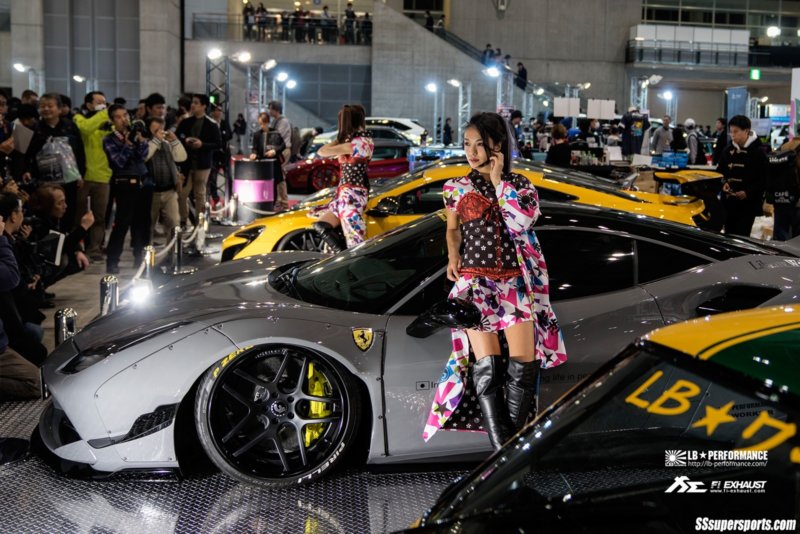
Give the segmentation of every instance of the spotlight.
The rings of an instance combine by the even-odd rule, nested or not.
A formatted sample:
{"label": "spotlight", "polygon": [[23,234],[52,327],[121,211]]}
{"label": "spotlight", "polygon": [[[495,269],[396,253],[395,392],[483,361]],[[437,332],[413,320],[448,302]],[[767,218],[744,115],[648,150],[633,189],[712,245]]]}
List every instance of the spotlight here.
{"label": "spotlight", "polygon": [[488,67],[484,72],[487,76],[496,78],[500,76],[500,71],[498,68],[494,67]]}
{"label": "spotlight", "polygon": [[297,82],[294,80],[288,80],[286,83],[286,88],[288,89],[292,89],[296,87],[297,86]]}
{"label": "spotlight", "polygon": [[668,101],[671,101],[673,98],[673,94],[671,91],[667,90],[668,91],[664,91],[663,96],[664,99]]}
{"label": "spotlight", "polygon": [[83,83],[85,81],[85,77],[75,74],[77,75],[73,75],[72,78],[75,82],[79,83]]}
{"label": "spotlight", "polygon": [[536,96],[540,96],[544,94],[545,90],[543,88],[539,87],[534,92],[534,93]]}
{"label": "spotlight", "polygon": [[249,51],[241,51],[237,53],[232,57],[236,60],[241,63],[248,63],[251,59],[252,57]]}
{"label": "spotlight", "polygon": [[437,90],[438,88],[436,83],[430,82],[425,87],[425,88],[428,92],[435,93]]}
{"label": "spotlight", "polygon": [[208,51],[207,56],[208,59],[213,60],[219,59],[223,55],[221,50],[218,48],[212,48],[212,49]]}
{"label": "spotlight", "polygon": [[263,63],[261,68],[265,71],[268,71],[272,69],[277,65],[277,61],[275,59],[271,59]]}
{"label": "spotlight", "polygon": [[13,66],[13,68],[17,71],[21,73],[25,72],[27,70],[26,66],[21,63],[14,63]]}
{"label": "spotlight", "polygon": [[462,86],[460,85],[462,85],[460,81],[456,79],[451,79],[446,82],[450,85],[457,88]]}
{"label": "spotlight", "polygon": [[549,102],[548,100],[544,100],[542,103],[543,106],[545,107],[549,107]]}
{"label": "spotlight", "polygon": [[285,71],[281,71],[283,72],[278,73],[276,77],[277,81],[281,82],[285,82],[289,77],[288,73],[285,72]]}
{"label": "spotlight", "polygon": [[781,30],[779,27],[775,26],[772,26],[768,27],[766,32],[768,37],[773,38],[777,37],[781,35]]}

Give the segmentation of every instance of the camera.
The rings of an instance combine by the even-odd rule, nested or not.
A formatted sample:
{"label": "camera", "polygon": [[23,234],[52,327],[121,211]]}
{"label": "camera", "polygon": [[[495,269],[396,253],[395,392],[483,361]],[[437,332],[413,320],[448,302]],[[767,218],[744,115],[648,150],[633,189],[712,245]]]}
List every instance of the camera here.
{"label": "camera", "polygon": [[136,142],[136,138],[137,134],[145,137],[147,130],[145,123],[141,120],[137,119],[132,121],[130,126],[130,130],[128,134],[128,140],[132,142]]}

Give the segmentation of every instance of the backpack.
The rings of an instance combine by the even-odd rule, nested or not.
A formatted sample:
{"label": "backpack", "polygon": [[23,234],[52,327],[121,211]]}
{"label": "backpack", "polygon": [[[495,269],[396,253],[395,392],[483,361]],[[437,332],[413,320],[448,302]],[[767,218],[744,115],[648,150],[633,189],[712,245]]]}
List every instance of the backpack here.
{"label": "backpack", "polygon": [[285,116],[280,120],[285,120],[290,123],[291,131],[291,137],[290,158],[289,162],[294,162],[300,152],[302,141],[300,133],[299,128],[291,124]]}
{"label": "backpack", "polygon": [[695,161],[689,161],[689,165],[707,165],[706,157],[706,153],[704,143],[701,141],[697,132],[693,132],[688,135],[690,136],[694,136],[696,140],[697,148],[697,152],[695,157]]}
{"label": "backpack", "polygon": [[776,206],[781,205],[794,205],[800,197],[800,178],[796,164],[797,153],[791,149],[781,152],[774,152],[767,155],[768,163],[766,175],[766,194],[767,202]]}

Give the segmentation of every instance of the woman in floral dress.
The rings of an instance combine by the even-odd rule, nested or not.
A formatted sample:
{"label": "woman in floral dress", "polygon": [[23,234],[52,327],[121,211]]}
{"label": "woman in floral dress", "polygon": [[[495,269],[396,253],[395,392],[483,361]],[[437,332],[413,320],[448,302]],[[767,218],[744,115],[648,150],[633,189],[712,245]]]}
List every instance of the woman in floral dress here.
{"label": "woman in floral dress", "polygon": [[[539,369],[552,367],[567,361],[562,334],[549,302],[547,270],[539,243],[532,228],[540,213],[537,192],[529,180],[511,171],[510,134],[505,120],[497,113],[480,113],[472,117],[464,134],[464,148],[472,171],[466,177],[449,180],[442,190],[447,213],[448,279],[455,282],[449,298],[472,302],[481,312],[481,324],[474,329],[452,331],[453,350],[437,389],[433,404],[423,435],[426,442],[439,428],[465,429],[447,419],[459,420],[455,413],[461,399],[467,397],[468,375],[471,369],[471,384],[483,417],[482,426],[487,432],[492,445],[496,450],[517,430],[523,426],[533,407]],[[500,331],[504,334],[509,356],[507,367],[501,354]],[[474,353],[475,363],[470,363],[470,352]]]}
{"label": "woman in floral dress", "polygon": [[325,207],[313,211],[310,216],[320,218],[313,226],[326,244],[335,251],[342,251],[343,247],[334,229],[341,224],[346,242],[346,248],[350,248],[364,241],[366,230],[364,215],[368,199],[369,185],[367,170],[373,151],[373,142],[366,132],[365,111],[361,105],[346,105],[339,111],[337,139],[319,148],[318,154],[323,157],[337,157],[341,170],[340,180],[333,200]]}

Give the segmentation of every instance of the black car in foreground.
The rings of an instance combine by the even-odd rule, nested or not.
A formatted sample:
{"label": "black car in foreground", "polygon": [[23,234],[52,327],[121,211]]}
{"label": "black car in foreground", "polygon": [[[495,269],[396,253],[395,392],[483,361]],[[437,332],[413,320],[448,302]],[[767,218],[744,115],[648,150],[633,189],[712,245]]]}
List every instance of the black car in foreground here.
{"label": "black car in foreground", "polygon": [[705,317],[659,330],[636,342],[543,413],[476,470],[448,488],[411,531],[431,533],[615,533],[764,532],[795,532],[800,514],[800,437],[797,432],[800,409],[800,307],[786,306]]}

